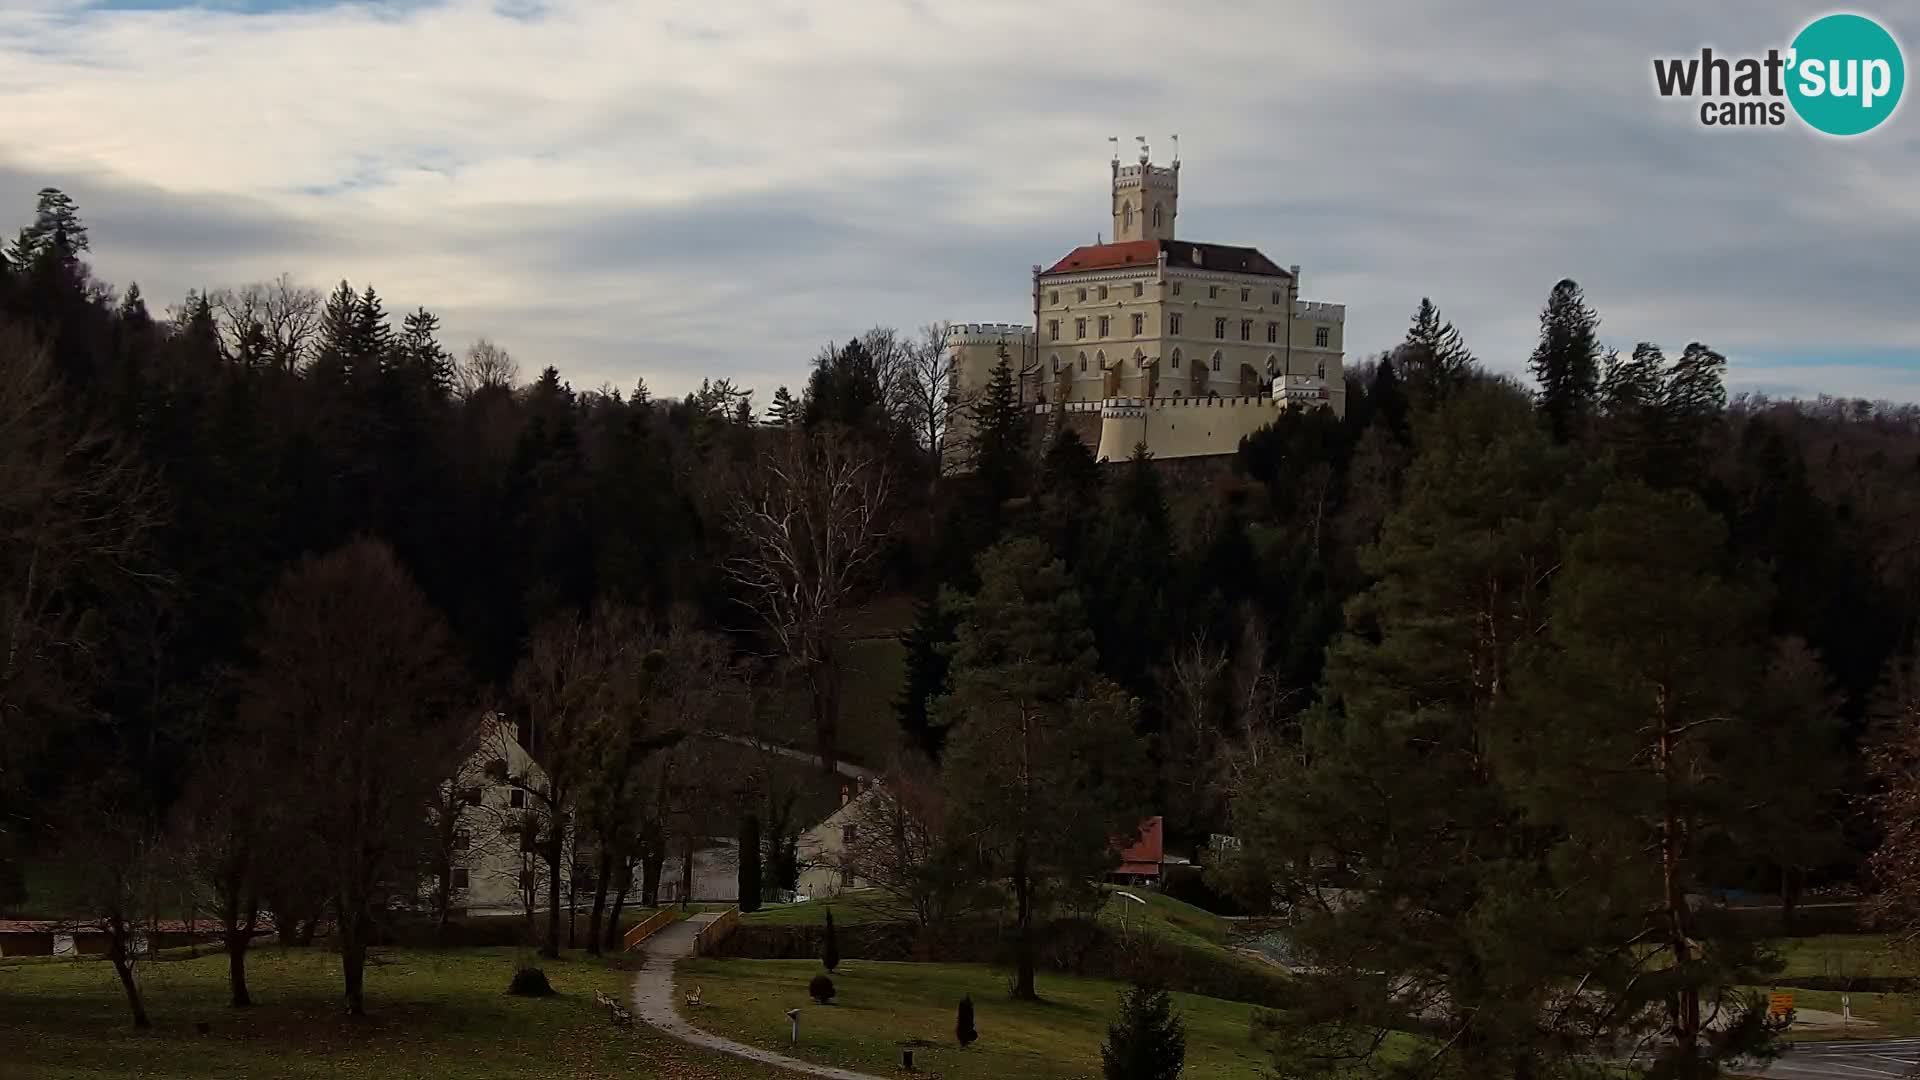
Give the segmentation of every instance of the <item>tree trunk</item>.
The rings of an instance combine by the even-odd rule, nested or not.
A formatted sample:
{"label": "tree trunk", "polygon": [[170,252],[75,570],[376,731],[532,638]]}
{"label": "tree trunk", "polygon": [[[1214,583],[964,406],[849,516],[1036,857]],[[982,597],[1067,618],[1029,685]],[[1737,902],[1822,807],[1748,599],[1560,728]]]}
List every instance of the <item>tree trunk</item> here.
{"label": "tree trunk", "polygon": [[346,1011],[349,1016],[360,1017],[365,1015],[363,989],[363,981],[366,946],[364,921],[361,913],[355,912],[350,916],[343,911],[337,918],[339,943],[343,968]]}
{"label": "tree trunk", "polygon": [[653,846],[642,857],[642,906],[649,908],[657,908],[659,900],[659,889],[664,867],[664,849],[660,846]]}
{"label": "tree trunk", "polygon": [[445,944],[450,913],[452,860],[450,845],[445,845],[438,854],[436,867],[437,883],[433,900],[436,935],[436,942]]}
{"label": "tree trunk", "polygon": [[[1681,863],[1685,849],[1684,823],[1678,803],[1678,739],[1669,710],[1669,703],[1664,687],[1659,696],[1659,723],[1658,762],[1662,777],[1663,799],[1660,850],[1669,943],[1675,968],[1686,968],[1692,958],[1688,909]],[[1698,1062],[1698,1041],[1700,1033],[1699,989],[1683,983],[1675,990],[1671,1005],[1675,1051],[1684,1077],[1692,1075]]]}
{"label": "tree trunk", "polygon": [[1016,982],[1013,993],[1016,1000],[1038,1001],[1035,985],[1035,952],[1032,934],[1033,899],[1026,844],[1023,839],[1017,844],[1012,879],[1017,901]]}
{"label": "tree trunk", "polygon": [[694,866],[695,840],[690,830],[685,841],[682,874],[682,885],[680,903],[682,910],[686,910],[690,902],[694,879]]}
{"label": "tree trunk", "polygon": [[245,961],[247,946],[246,937],[236,933],[229,935],[226,943],[229,963],[231,997],[230,1006],[237,1008],[249,1007],[252,1003],[246,981]]}
{"label": "tree trunk", "polygon": [[[594,892],[590,919],[587,950],[590,955],[602,954],[603,922],[613,859],[610,845],[603,844],[597,862]],[[617,911],[613,922],[617,927]]]}
{"label": "tree trunk", "polygon": [[624,853],[617,861],[617,868],[611,872],[618,874],[619,879],[617,889],[614,895],[611,913],[606,925],[604,947],[606,952],[613,952],[619,949],[623,939],[620,928],[620,923],[625,901],[629,892],[632,878],[630,865]]}
{"label": "tree trunk", "polygon": [[556,807],[554,819],[550,824],[553,834],[547,846],[548,884],[548,923],[546,940],[540,954],[549,959],[559,959],[560,942],[561,878],[561,825]]}
{"label": "tree trunk", "polygon": [[837,774],[837,728],[840,709],[840,669],[830,645],[823,648],[821,657],[808,665],[807,678],[811,694],[816,732],[817,753],[823,770],[830,775]]}
{"label": "tree trunk", "polygon": [[129,1004],[135,1029],[146,1029],[151,1027],[133,972],[133,965],[128,950],[129,934],[124,925],[117,922],[109,928],[110,937],[109,954]]}

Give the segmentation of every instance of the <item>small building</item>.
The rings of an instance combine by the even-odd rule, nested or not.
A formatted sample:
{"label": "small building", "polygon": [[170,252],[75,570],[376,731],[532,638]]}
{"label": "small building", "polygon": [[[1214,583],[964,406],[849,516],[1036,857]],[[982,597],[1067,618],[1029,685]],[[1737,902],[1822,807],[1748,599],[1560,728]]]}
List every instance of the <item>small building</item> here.
{"label": "small building", "polygon": [[865,888],[870,883],[859,874],[848,853],[857,838],[862,819],[874,799],[883,797],[881,785],[876,781],[853,780],[842,787],[840,807],[819,824],[801,833],[797,845],[798,868],[797,897],[801,899],[831,899],[846,890]]}
{"label": "small building", "polygon": [[1157,886],[1161,881],[1167,860],[1164,849],[1162,816],[1155,816],[1142,821],[1138,836],[1122,847],[1119,853],[1119,864],[1108,876],[1108,880],[1115,883],[1142,886]]}

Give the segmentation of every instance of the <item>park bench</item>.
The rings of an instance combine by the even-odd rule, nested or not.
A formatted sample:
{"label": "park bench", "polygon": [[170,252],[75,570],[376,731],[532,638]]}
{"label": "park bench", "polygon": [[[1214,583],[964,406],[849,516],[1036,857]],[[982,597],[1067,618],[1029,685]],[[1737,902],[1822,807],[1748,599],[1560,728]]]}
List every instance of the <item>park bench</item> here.
{"label": "park bench", "polygon": [[690,1007],[696,1007],[702,1005],[702,992],[701,988],[696,988],[690,993],[684,996],[685,1004]]}

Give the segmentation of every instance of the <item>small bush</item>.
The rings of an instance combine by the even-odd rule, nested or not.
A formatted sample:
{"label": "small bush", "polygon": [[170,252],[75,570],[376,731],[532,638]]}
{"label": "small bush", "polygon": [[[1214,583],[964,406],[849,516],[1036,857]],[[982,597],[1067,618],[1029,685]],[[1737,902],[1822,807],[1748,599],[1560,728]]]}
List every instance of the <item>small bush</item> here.
{"label": "small bush", "polygon": [[550,996],[555,993],[543,971],[540,967],[523,966],[516,969],[509,988],[511,994],[522,996]]}
{"label": "small bush", "polygon": [[975,1027],[974,1010],[970,995],[966,995],[959,1004],[956,1025],[956,1038],[963,1049],[979,1038]]}
{"label": "small bush", "polygon": [[1169,994],[1162,988],[1150,984],[1136,986],[1123,996],[1120,1015],[1109,1028],[1107,1041],[1102,1050],[1104,1080],[1174,1080],[1181,1075],[1184,1066],[1185,1034],[1183,1022],[1172,1010]]}
{"label": "small bush", "polygon": [[827,975],[822,974],[813,977],[809,985],[809,993],[812,998],[822,1005],[830,1004],[836,992],[833,982]]}

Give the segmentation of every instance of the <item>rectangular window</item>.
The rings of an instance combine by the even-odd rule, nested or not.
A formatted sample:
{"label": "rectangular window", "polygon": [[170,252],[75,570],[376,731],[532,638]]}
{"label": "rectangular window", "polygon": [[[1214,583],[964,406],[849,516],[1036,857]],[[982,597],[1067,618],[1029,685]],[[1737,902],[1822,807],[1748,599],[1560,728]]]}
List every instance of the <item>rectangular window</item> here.
{"label": "rectangular window", "polygon": [[1103,285],[1099,287],[1098,292],[1099,299],[1104,300],[1109,299],[1109,291],[1108,287]]}
{"label": "rectangular window", "polygon": [[1182,331],[1182,315],[1179,313],[1171,313],[1169,317],[1169,333],[1173,335],[1179,335]]}
{"label": "rectangular window", "polygon": [[1240,291],[1240,298],[1243,303],[1250,301],[1250,288],[1243,288]]}
{"label": "rectangular window", "polygon": [[1217,353],[1212,357],[1211,366],[1212,371],[1217,372],[1221,371],[1222,357]]}
{"label": "rectangular window", "polygon": [[1048,324],[1050,340],[1059,340],[1059,319],[1052,319]]}
{"label": "rectangular window", "polygon": [[455,890],[463,890],[469,888],[469,871],[465,868],[453,868],[451,875],[451,888]]}
{"label": "rectangular window", "polygon": [[851,866],[842,866],[840,873],[840,883],[843,888],[851,888],[854,883],[854,875]]}
{"label": "rectangular window", "polygon": [[1182,286],[1180,282],[1176,281],[1171,284],[1171,290],[1173,295],[1177,296],[1181,294]]}
{"label": "rectangular window", "polygon": [[1326,326],[1321,326],[1315,328],[1315,346],[1324,348],[1329,346],[1330,340],[1330,328]]}
{"label": "rectangular window", "polygon": [[1077,300],[1083,302],[1087,299],[1087,291],[1083,286],[1077,290]]}
{"label": "rectangular window", "polygon": [[1079,356],[1079,370],[1083,373],[1087,371],[1088,365],[1087,356],[1082,352]]}
{"label": "rectangular window", "polygon": [[1209,299],[1217,299],[1219,287],[1211,284],[1208,288],[1208,293]]}
{"label": "rectangular window", "polygon": [[511,790],[509,798],[509,806],[515,808],[524,808],[526,801],[526,793],[524,789],[516,787]]}
{"label": "rectangular window", "polygon": [[857,835],[857,827],[853,825],[849,824],[842,827],[842,843],[849,846],[855,842]]}
{"label": "rectangular window", "polygon": [[1144,315],[1139,313],[1132,314],[1132,334],[1137,337],[1143,335],[1144,325]]}
{"label": "rectangular window", "polygon": [[466,805],[473,806],[477,806],[481,805],[482,793],[480,787],[470,787],[464,791],[463,798]]}
{"label": "rectangular window", "polygon": [[1133,297],[1138,298],[1143,297],[1144,287],[1143,283],[1136,282],[1133,286]]}
{"label": "rectangular window", "polygon": [[1057,305],[1059,302],[1059,295],[1058,290],[1050,290],[1048,302],[1051,305]]}
{"label": "rectangular window", "polygon": [[1268,343],[1278,343],[1279,323],[1270,321],[1267,325],[1267,334],[1266,339]]}
{"label": "rectangular window", "polygon": [[470,846],[470,839],[466,833],[461,832],[455,834],[452,840],[452,850],[459,852],[463,852],[468,850]]}
{"label": "rectangular window", "polygon": [[1278,306],[1281,302],[1281,292],[1278,290],[1274,290],[1271,295],[1271,304]]}
{"label": "rectangular window", "polygon": [[1227,319],[1221,317],[1214,320],[1214,332],[1216,339],[1225,339],[1227,335]]}
{"label": "rectangular window", "polygon": [[1250,341],[1251,337],[1253,322],[1252,320],[1242,320],[1240,328],[1240,339],[1243,341]]}
{"label": "rectangular window", "polygon": [[1110,317],[1102,315],[1099,319],[1099,336],[1104,339],[1110,335],[1110,325],[1111,321]]}
{"label": "rectangular window", "polygon": [[1170,360],[1170,365],[1173,370],[1179,370],[1181,365],[1181,357],[1177,349],[1173,353]]}
{"label": "rectangular window", "polygon": [[1316,366],[1316,376],[1323,380],[1326,378],[1326,362],[1323,360],[1319,360]]}
{"label": "rectangular window", "polygon": [[1086,317],[1076,318],[1076,338],[1083,339],[1086,337],[1087,321]]}

